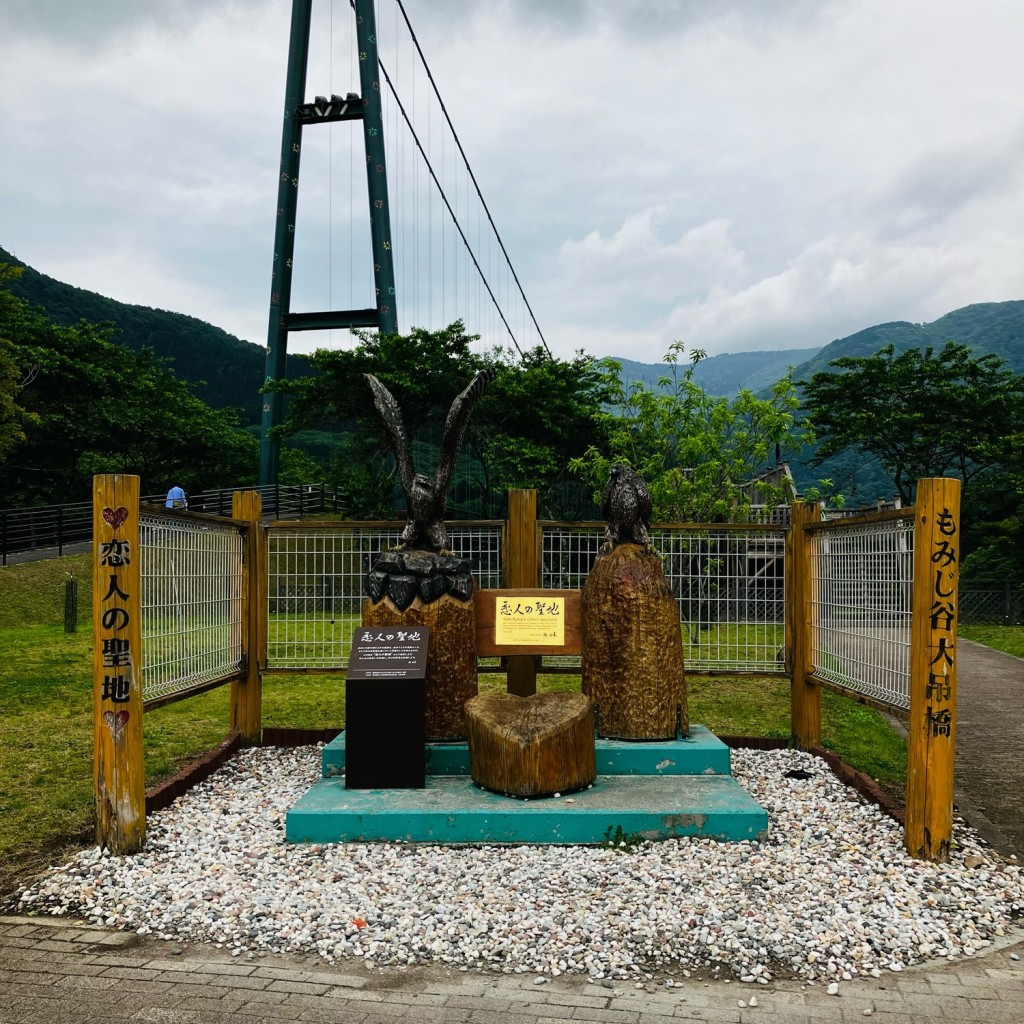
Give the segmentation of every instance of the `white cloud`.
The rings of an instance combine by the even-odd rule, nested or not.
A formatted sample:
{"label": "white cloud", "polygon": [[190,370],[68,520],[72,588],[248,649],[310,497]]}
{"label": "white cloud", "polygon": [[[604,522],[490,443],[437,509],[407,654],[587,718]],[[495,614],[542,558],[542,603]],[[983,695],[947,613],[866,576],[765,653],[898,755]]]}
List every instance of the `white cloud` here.
{"label": "white cloud", "polygon": [[[501,0],[484,6],[464,0],[406,0],[407,9],[531,304],[552,347],[657,360],[674,338],[716,351],[819,344],[883,320],[929,320],[964,303],[1022,297],[1023,73],[1018,51],[1024,32],[1024,5],[978,0],[968,9],[952,0],[744,3]],[[288,0],[106,3],[91,11],[65,0],[12,0],[0,14],[5,56],[0,68],[0,143],[8,157],[0,167],[0,243],[40,270],[125,300],[176,308],[262,342],[269,288],[289,13]],[[296,263],[296,308],[370,304],[361,154],[352,159],[356,129],[340,125],[306,132]],[[391,141],[395,247],[402,250],[403,309],[429,280],[452,279],[436,255],[412,260],[408,249],[427,235],[423,182],[413,189],[413,150]],[[348,7],[315,0],[308,94],[358,90]],[[429,90],[408,49],[394,50],[396,7],[379,4],[382,56],[421,124]],[[454,148],[441,152],[435,112],[428,147],[463,203],[471,186],[453,178]]]}

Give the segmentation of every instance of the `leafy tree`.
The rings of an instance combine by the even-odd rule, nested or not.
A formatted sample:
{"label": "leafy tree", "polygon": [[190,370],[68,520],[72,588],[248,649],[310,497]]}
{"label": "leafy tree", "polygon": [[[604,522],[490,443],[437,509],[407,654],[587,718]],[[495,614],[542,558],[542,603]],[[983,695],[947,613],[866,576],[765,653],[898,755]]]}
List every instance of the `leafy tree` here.
{"label": "leafy tree", "polygon": [[[719,522],[745,518],[752,500],[752,488],[744,486],[786,451],[809,440],[809,425],[796,425],[798,401],[792,381],[788,376],[774,385],[766,399],[744,390],[732,398],[708,395],[694,379],[694,369],[705,354],[698,349],[691,353],[689,365],[680,370],[679,360],[686,350],[676,341],[664,358],[670,369],[653,388],[638,380],[626,388],[618,384],[611,411],[604,414],[605,443],[591,446],[571,467],[598,490],[605,484],[613,463],[628,462],[645,481],[651,494],[656,519],[664,521]],[[789,498],[780,488],[760,484],[761,498],[769,503]]]}
{"label": "leafy tree", "polygon": [[489,358],[497,374],[481,400],[469,430],[471,443],[479,454],[484,476],[485,493],[498,500],[486,512],[497,515],[507,488],[537,488],[540,514],[562,519],[569,512],[562,501],[571,461],[603,438],[606,420],[604,409],[614,398],[619,384],[614,369],[579,352],[570,360],[554,359],[540,346],[519,356],[497,349]]}
{"label": "leafy tree", "polygon": [[237,417],[229,410],[211,410],[149,350],[134,352],[111,343],[111,324],[60,326],[6,290],[0,288],[0,336],[8,341],[7,354],[25,383],[17,397],[24,410],[22,435],[10,445],[3,468],[7,503],[59,502],[87,495],[93,472],[128,472],[140,474],[143,492],[160,491],[173,481],[193,490],[254,479],[257,459],[256,439],[236,430]]}
{"label": "leafy tree", "polygon": [[878,458],[904,502],[911,502],[918,477],[956,475],[967,485],[976,474],[1001,462],[1006,450],[1005,437],[1022,428],[1024,378],[1007,368],[1001,357],[991,354],[974,357],[966,346],[948,342],[937,355],[932,348],[912,349],[896,354],[892,344],[870,357],[842,357],[828,364],[841,372],[821,371],[802,384],[805,406],[822,440],[813,461],[815,465],[840,452],[853,451]]}
{"label": "leafy tree", "polygon": [[332,427],[336,438],[327,474],[331,482],[349,494],[352,516],[373,518],[393,514],[395,495],[393,461],[363,373],[374,373],[394,395],[399,405],[418,471],[432,472],[438,460],[440,432],[452,402],[477,371],[490,367],[495,375],[473,413],[449,496],[449,510],[488,515],[499,514],[507,487],[536,486],[544,497],[563,473],[570,458],[581,453],[600,427],[602,403],[610,397],[607,370],[581,354],[569,361],[554,360],[542,350],[529,351],[522,357],[497,349],[483,355],[472,350],[475,339],[459,321],[438,332],[416,329],[404,336],[355,331],[359,344],[351,350],[317,351],[311,359],[317,376],[272,383],[271,387],[293,396],[281,432],[283,437]]}
{"label": "leafy tree", "polygon": [[20,269],[0,264],[0,462],[15,443],[24,439],[24,426],[29,416],[19,402],[19,394],[28,378],[21,371],[16,360],[12,338],[19,316],[18,302],[4,287],[19,276]]}

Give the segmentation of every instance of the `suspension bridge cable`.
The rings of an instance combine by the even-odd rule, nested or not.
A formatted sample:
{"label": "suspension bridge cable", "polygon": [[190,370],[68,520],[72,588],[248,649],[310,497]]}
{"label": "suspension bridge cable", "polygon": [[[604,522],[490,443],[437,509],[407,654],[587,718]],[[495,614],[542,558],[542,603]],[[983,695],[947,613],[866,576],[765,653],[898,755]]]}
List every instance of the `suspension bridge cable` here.
{"label": "suspension bridge cable", "polygon": [[553,357],[520,282],[479,186],[462,146],[460,139],[449,116],[445,105],[406,12],[402,0],[395,0],[398,6],[437,99],[476,191],[496,239],[539,337],[549,357]]}
{"label": "suspension bridge cable", "polygon": [[[382,61],[378,60],[378,64],[394,100],[406,124],[448,211],[479,276],[492,300],[511,340],[521,358],[524,354],[512,329],[508,322],[474,253],[445,191],[434,170],[388,73]],[[547,350],[546,341],[544,345]]]}

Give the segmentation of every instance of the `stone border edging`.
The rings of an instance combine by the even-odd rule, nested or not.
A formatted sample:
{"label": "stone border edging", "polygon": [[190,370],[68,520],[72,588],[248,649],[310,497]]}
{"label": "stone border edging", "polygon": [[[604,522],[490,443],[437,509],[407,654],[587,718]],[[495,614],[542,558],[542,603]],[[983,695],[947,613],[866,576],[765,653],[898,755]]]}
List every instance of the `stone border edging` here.
{"label": "stone border edging", "polygon": [[146,792],[145,801],[146,815],[167,807],[176,799],[203,781],[226,763],[241,747],[241,734],[235,731],[219,745],[190,763],[168,779]]}
{"label": "stone border edging", "polygon": [[[844,784],[852,788],[877,806],[901,825],[904,825],[904,810],[869,776],[850,767],[835,754],[819,746],[809,748],[808,752],[824,760],[839,780]],[[762,750],[777,749],[787,749],[791,746],[788,741],[780,738],[744,737],[723,735],[718,737],[731,748],[743,747]]]}
{"label": "stone border edging", "polygon": [[[241,748],[241,736],[237,731],[212,750],[191,763],[163,783],[146,792],[146,814],[168,807],[177,798],[210,776]],[[836,755],[819,746],[810,748],[808,752],[822,759],[842,783],[854,789],[899,823],[904,825],[904,810],[869,776],[851,768]],[[303,729],[276,727],[267,727],[262,732],[262,746],[296,747],[331,741],[340,733],[341,729]],[[762,750],[789,749],[789,741],[779,738],[720,735],[719,739],[731,748],[744,748]]]}

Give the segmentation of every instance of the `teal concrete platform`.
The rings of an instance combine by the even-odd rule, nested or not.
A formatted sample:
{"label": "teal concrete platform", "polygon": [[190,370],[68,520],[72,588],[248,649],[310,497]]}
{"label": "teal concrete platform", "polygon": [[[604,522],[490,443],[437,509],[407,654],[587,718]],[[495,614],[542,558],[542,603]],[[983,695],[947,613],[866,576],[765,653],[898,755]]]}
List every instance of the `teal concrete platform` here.
{"label": "teal concrete platform", "polygon": [[425,789],[387,790],[346,790],[342,778],[323,779],[312,787],[286,815],[286,840],[295,843],[398,841],[426,843],[599,844],[620,827],[624,833],[654,839],[693,836],[732,841],[760,839],[767,831],[767,813],[728,775],[599,775],[592,788],[557,798],[518,800],[479,789],[467,775],[430,775]]}
{"label": "teal concrete platform", "polygon": [[[681,739],[658,741],[597,740],[595,752],[597,775],[677,776],[682,775],[731,775],[730,749],[702,725],[691,725],[688,737]],[[463,742],[429,743],[426,747],[426,776],[468,776],[470,772],[467,744]],[[322,753],[322,773],[325,779],[343,775],[345,768],[345,735],[343,731],[336,739],[326,745]]]}

